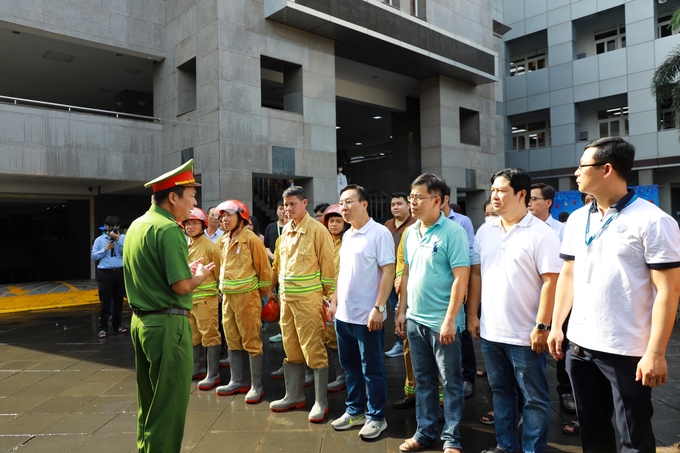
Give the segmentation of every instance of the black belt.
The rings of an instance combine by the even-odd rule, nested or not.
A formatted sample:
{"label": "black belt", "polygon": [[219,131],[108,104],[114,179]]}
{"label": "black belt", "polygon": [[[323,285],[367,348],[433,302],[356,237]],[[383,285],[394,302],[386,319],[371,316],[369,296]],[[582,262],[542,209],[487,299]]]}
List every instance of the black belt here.
{"label": "black belt", "polygon": [[117,268],[100,268],[97,270],[101,271],[105,271],[118,272],[123,270],[122,266]]}
{"label": "black belt", "polygon": [[144,311],[137,309],[132,310],[133,314],[139,317],[146,315],[159,314],[164,314],[179,315],[187,317],[189,316],[189,310],[177,308],[168,308],[170,309],[165,309],[150,311]]}

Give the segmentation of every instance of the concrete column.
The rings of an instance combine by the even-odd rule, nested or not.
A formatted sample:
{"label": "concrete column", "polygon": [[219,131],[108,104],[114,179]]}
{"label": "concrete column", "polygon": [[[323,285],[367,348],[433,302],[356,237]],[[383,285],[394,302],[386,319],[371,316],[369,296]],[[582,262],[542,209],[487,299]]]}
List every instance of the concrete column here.
{"label": "concrete column", "polygon": [[651,169],[647,169],[649,170],[640,170],[638,173],[638,184],[641,186],[654,184],[654,180],[653,175],[654,171]]}
{"label": "concrete column", "polygon": [[557,190],[560,191],[567,191],[572,190],[571,186],[573,178],[569,177],[560,177],[562,178],[558,178],[558,186]]}

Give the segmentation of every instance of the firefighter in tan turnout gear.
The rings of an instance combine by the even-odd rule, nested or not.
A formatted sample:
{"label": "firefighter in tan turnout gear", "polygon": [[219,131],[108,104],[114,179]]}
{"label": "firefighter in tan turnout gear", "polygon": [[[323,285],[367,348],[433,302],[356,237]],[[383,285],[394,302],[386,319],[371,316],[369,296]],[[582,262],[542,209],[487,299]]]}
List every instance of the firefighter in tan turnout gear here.
{"label": "firefighter in tan turnout gear", "polygon": [[[193,306],[189,314],[189,319],[192,331],[194,366],[192,379],[201,379],[197,386],[199,390],[210,390],[220,383],[220,376],[218,366],[220,352],[221,338],[218,327],[218,283],[220,271],[219,260],[219,249],[211,240],[204,235],[204,230],[208,224],[208,218],[204,211],[199,208],[193,208],[189,218],[182,222],[185,232],[189,236],[188,253],[188,259],[190,263],[202,258],[205,263],[211,262],[215,263],[215,267],[205,280],[192,293]],[[207,351],[207,368],[206,365],[206,349]]]}
{"label": "firefighter in tan turnout gear", "polygon": [[[325,334],[323,299],[327,297],[334,280],[333,246],[331,236],[323,224],[310,217],[306,210],[308,201],[304,189],[298,186],[288,187],[283,194],[284,208],[290,220],[283,228],[275,254],[273,274],[278,277],[281,305],[281,316],[280,323],[283,345],[286,355],[284,370],[286,393],[283,399],[271,402],[270,409],[277,412],[304,407],[306,401],[304,393],[305,363],[314,370],[315,403],[308,417],[310,422],[323,422],[327,413],[328,357],[324,346]],[[268,297],[275,298],[276,281],[272,281]]]}
{"label": "firefighter in tan turnout gear", "polygon": [[223,396],[246,392],[245,402],[251,404],[258,403],[264,395],[261,379],[263,360],[262,342],[260,337],[262,300],[270,285],[272,273],[265,247],[261,239],[246,227],[250,221],[249,210],[245,204],[237,200],[229,200],[218,205],[215,209],[216,215],[221,218],[225,232],[219,242],[221,253],[221,263],[220,288],[223,295],[223,325],[230,356],[231,370],[231,379],[229,383],[216,389],[217,395]]}

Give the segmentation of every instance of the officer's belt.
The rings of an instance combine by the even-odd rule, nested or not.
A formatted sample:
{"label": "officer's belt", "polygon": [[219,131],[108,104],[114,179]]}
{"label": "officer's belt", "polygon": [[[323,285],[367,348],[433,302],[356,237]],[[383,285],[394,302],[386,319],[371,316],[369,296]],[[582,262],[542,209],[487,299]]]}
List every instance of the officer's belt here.
{"label": "officer's belt", "polygon": [[168,308],[170,309],[165,309],[150,311],[144,311],[137,309],[132,310],[133,314],[139,317],[146,315],[159,314],[164,314],[179,315],[187,317],[189,316],[189,310],[177,308]]}

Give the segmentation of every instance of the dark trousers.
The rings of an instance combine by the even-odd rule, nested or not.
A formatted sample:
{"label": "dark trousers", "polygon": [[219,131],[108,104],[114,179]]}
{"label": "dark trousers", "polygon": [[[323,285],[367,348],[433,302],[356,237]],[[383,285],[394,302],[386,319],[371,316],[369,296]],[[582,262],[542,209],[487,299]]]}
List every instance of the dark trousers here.
{"label": "dark trousers", "polygon": [[[565,394],[572,394],[571,382],[568,374],[566,370],[566,360],[560,360],[556,362],[556,372],[558,384],[556,388],[557,392],[560,397]],[[566,335],[569,318],[569,314],[563,324],[562,328],[564,335],[564,339],[562,343],[562,351],[568,351],[569,347],[569,341]]]}
{"label": "dark trousers", "polygon": [[114,332],[121,326],[122,318],[122,307],[125,290],[123,272],[122,267],[115,270],[109,269],[97,269],[98,281],[98,290],[100,301],[100,312],[99,329],[106,331],[108,327],[108,322],[109,316],[112,316],[112,325]]}
{"label": "dark trousers", "polygon": [[651,420],[653,413],[653,407],[651,401],[651,388],[642,386],[641,381],[635,381],[636,369],[640,358],[605,353],[582,348],[573,343],[567,354],[567,370],[570,376],[580,424],[583,453],[616,453],[617,449],[614,428],[611,421],[612,416],[616,410],[616,424],[621,436],[621,453],[639,452],[644,453],[652,453],[656,451],[654,435]]}
{"label": "dark trousers", "polygon": [[[462,367],[462,373],[464,381],[472,383],[474,386],[477,368],[476,363],[476,358],[473,339],[469,331],[466,329],[461,332]],[[464,306],[465,313],[467,314],[467,303]]]}

